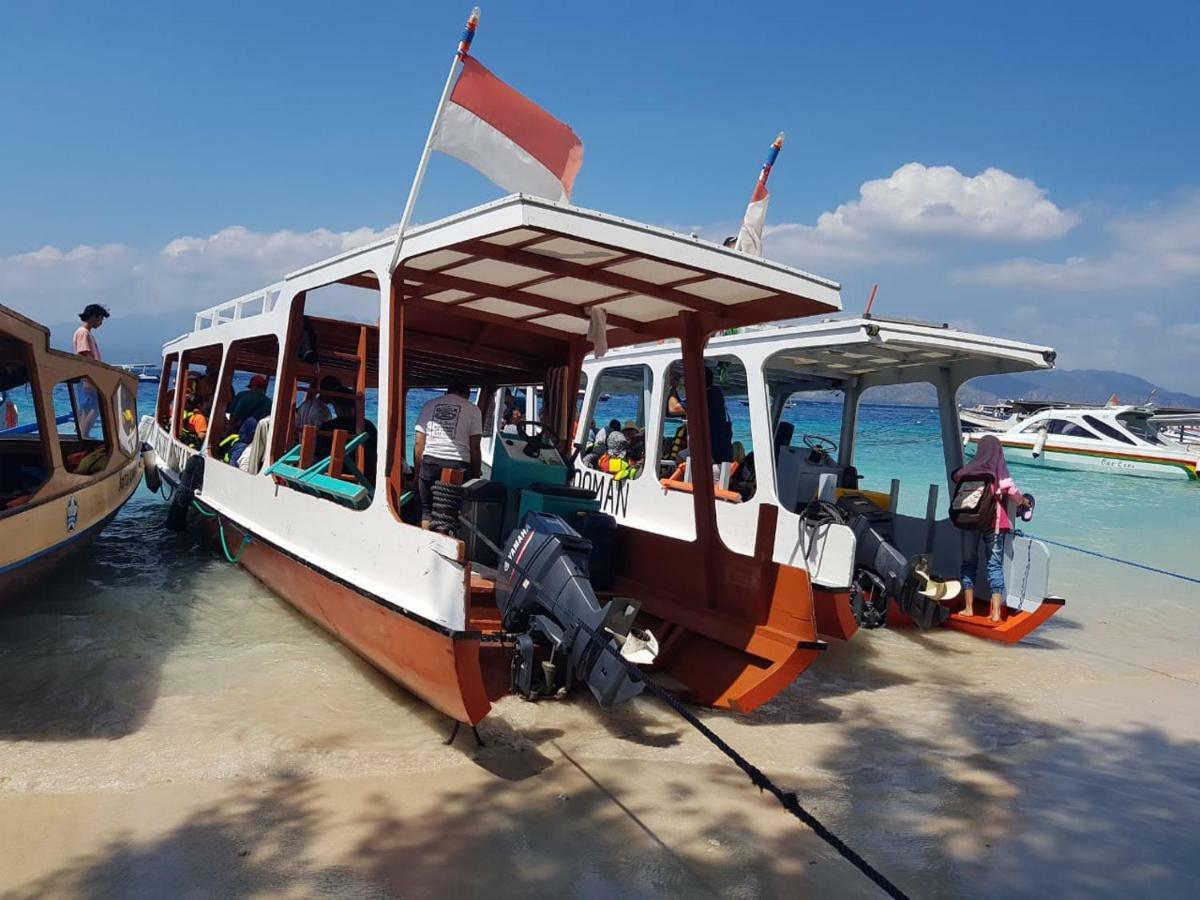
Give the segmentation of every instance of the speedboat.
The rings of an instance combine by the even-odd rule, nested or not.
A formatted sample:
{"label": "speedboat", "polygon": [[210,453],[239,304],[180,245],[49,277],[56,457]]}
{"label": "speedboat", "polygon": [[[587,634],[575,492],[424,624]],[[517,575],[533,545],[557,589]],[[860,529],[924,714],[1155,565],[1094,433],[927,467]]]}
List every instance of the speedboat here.
{"label": "speedboat", "polygon": [[137,422],[137,379],[119,369],[88,358],[49,349],[49,329],[0,305],[0,475],[0,602],[20,597],[73,554],[95,539],[133,493],[141,476],[143,462]]}
{"label": "speedboat", "polygon": [[[946,628],[1005,643],[1020,641],[1061,609],[1065,602],[1050,592],[1048,546],[1022,534],[1005,537],[1006,598],[1002,622],[963,614],[944,575],[961,571],[963,533],[938,512],[940,490],[952,490],[951,473],[964,464],[956,395],[962,384],[979,375],[1050,369],[1056,353],[1048,348],[909,321],[862,317],[754,330],[710,340],[704,361],[726,404],[749,402],[750,435],[734,443],[733,460],[712,469],[712,478],[692,477],[710,466],[681,456],[680,449],[703,450],[708,441],[690,442],[680,432],[708,434],[709,423],[697,419],[693,402],[686,405],[686,421],[674,414],[681,346],[672,342],[622,349],[584,360],[589,395],[581,419],[573,483],[594,491],[605,508],[633,533],[692,535],[691,498],[702,489],[716,497],[715,524],[722,544],[755,562],[742,578],[813,596],[815,623],[822,637],[849,638],[858,628],[916,624]],[[889,491],[862,490],[855,458],[860,400],[871,387],[930,383],[936,390],[945,482],[925,488],[923,517],[899,512],[900,481],[892,478]],[[625,467],[587,449],[589,424],[598,418],[601,390],[637,401],[645,458]],[[795,422],[810,418],[830,422],[830,431],[796,434]],[[764,608],[762,621],[788,621]],[[877,484],[887,471],[868,473]],[[723,417],[723,410],[707,409],[708,416]]]}
{"label": "speedboat", "polygon": [[[229,556],[277,594],[430,705],[461,723],[476,724],[503,693],[554,697],[584,683],[603,705],[641,690],[609,656],[654,663],[653,678],[694,703],[745,711],[775,697],[820,655],[806,555],[772,550],[792,540],[767,515],[738,523],[739,538],[729,542],[713,491],[673,492],[668,527],[644,528],[634,502],[619,521],[594,486],[572,485],[571,442],[588,331],[602,321],[609,349],[674,338],[691,392],[702,393],[706,336],[728,328],[838,311],[841,289],[832,281],[679,234],[567,205],[516,195],[407,232],[398,267],[392,270],[393,241],[380,240],[289,274],[280,282],[198,313],[193,331],[166,344],[157,408],[142,424],[174,492],[168,524],[209,530]],[[425,392],[457,382],[471,385],[491,431],[484,477],[459,485],[449,469],[434,487],[434,529],[422,530],[412,474],[408,410]],[[232,466],[224,458],[234,378],[263,374],[274,383],[274,413],[259,420],[250,449]],[[296,403],[312,391],[353,408],[353,426],[334,430],[321,443],[314,427],[296,428]],[[500,428],[505,387],[524,387],[527,421]],[[211,380],[209,400],[185,389],[193,376]],[[197,413],[208,422],[204,438],[184,440]],[[377,438],[367,413],[377,397]]]}
{"label": "speedboat", "polygon": [[1007,461],[1045,468],[1104,472],[1145,477],[1196,480],[1200,456],[1200,447],[1177,437],[1177,433],[1200,422],[1196,414],[1162,415],[1153,407],[1120,405],[1100,407],[1068,407],[1044,409],[1000,431],[972,433],[965,438],[966,443],[976,443],[986,433],[995,434],[1003,446]]}
{"label": "speedboat", "polygon": [[117,367],[136,376],[140,383],[158,383],[160,376],[160,371],[158,365],[153,363],[143,363],[139,364],[123,364]]}

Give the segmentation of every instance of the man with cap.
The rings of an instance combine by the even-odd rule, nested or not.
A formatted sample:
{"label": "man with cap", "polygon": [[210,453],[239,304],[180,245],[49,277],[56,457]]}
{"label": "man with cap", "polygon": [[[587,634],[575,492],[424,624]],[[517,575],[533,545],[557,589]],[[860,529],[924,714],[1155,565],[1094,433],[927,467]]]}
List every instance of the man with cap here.
{"label": "man with cap", "polygon": [[261,374],[255,374],[250,379],[247,389],[238,393],[230,404],[228,411],[230,433],[236,434],[242,422],[250,418],[260,420],[270,415],[272,406],[271,398],[267,396],[268,378]]}
{"label": "man with cap", "polygon": [[100,361],[101,357],[96,339],[93,333],[95,329],[99,328],[110,314],[106,308],[96,303],[92,303],[87,305],[79,317],[83,324],[74,332],[74,351],[79,355]]}

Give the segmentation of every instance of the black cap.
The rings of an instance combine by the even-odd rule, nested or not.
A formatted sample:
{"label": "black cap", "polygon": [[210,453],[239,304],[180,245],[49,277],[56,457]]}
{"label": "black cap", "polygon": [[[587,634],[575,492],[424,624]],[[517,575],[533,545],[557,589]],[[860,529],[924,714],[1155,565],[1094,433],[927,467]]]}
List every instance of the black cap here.
{"label": "black cap", "polygon": [[86,306],[82,313],[80,313],[79,318],[84,321],[95,316],[100,316],[102,319],[110,316],[109,311],[100,304],[92,303]]}

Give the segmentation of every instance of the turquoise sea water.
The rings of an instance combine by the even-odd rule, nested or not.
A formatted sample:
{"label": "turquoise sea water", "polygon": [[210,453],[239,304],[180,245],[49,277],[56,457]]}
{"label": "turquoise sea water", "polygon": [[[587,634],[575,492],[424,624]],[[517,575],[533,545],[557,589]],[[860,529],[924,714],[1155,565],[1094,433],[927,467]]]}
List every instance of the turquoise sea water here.
{"label": "turquoise sea water", "polygon": [[[1200,483],[1083,472],[1055,471],[1013,465],[1013,476],[1020,488],[1038,498],[1034,520],[1022,528],[1030,533],[1200,578],[1200,560],[1194,526],[1200,507]],[[901,480],[900,509],[920,516],[924,511],[929,483],[941,484],[940,507],[944,511],[947,501],[940,434],[936,409],[864,405],[860,411],[856,463],[866,489],[888,491],[893,477]],[[1149,592],[1172,608],[1200,600],[1200,587],[1053,548],[1052,589],[1069,597],[1075,592],[1144,596]],[[831,403],[800,403],[785,410],[785,417],[796,426],[793,445],[807,432],[838,439],[841,406]],[[726,401],[736,439],[752,450],[747,408],[733,397]],[[621,396],[597,405],[595,420],[635,418],[636,410]],[[143,384],[139,392],[139,416],[154,408],[157,385]],[[8,394],[18,407],[22,422],[30,421],[32,408],[26,391],[19,389]],[[409,432],[422,402],[433,394],[414,390],[408,404]],[[138,507],[151,498],[142,490],[124,515],[135,515]],[[373,395],[368,402],[368,416],[378,419]]]}

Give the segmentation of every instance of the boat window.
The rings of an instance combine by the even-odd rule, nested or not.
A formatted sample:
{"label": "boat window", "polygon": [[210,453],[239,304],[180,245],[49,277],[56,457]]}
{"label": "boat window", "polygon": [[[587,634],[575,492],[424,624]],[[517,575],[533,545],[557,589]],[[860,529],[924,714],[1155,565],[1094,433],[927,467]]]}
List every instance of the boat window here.
{"label": "boat window", "polygon": [[175,421],[175,436],[183,443],[198,450],[203,445],[207,437],[223,354],[223,346],[216,344],[184,351],[181,358],[182,404]]}
{"label": "boat window", "polygon": [[[252,445],[258,424],[272,416],[276,393],[276,372],[279,356],[279,343],[276,335],[264,335],[231,343],[222,371],[209,424],[210,434],[208,445],[210,455],[229,463],[240,462],[242,453],[238,448],[239,444]],[[314,423],[328,419],[331,415],[327,406],[317,399],[296,412],[297,421],[306,417]],[[263,453],[256,454],[260,461]]]}
{"label": "boat window", "polygon": [[138,427],[136,393],[123,382],[118,385],[115,397],[115,409],[117,425],[117,438],[119,449],[128,457],[134,456],[138,447]]}
{"label": "boat window", "polygon": [[1117,420],[1134,435],[1151,444],[1161,444],[1158,434],[1154,426],[1150,424],[1146,417],[1130,413],[1117,415]]}
{"label": "boat window", "polygon": [[1043,429],[1048,427],[1046,419],[1038,419],[1038,420],[1030,422],[1022,426],[1019,430],[1020,433],[1035,433]]}
{"label": "boat window", "polygon": [[[288,338],[280,352],[279,382],[272,395],[272,421],[269,458],[271,473],[283,487],[356,510],[367,509],[374,500],[380,439],[378,427],[379,328],[379,290],[376,275],[367,271],[332,284],[295,295],[289,301]],[[259,346],[243,361],[231,363],[235,375],[264,374],[271,369],[272,348]],[[230,428],[238,411],[230,406]],[[313,311],[336,314],[337,318],[315,315]],[[350,450],[341,451],[343,437]],[[267,356],[254,363],[255,353]]]}
{"label": "boat window", "polygon": [[178,354],[172,354],[165,360],[158,393],[156,413],[158,424],[165,430],[170,430],[175,397],[175,388],[178,372]]}
{"label": "boat window", "polygon": [[0,517],[27,504],[33,495],[49,478],[51,471],[49,448],[43,437],[42,412],[37,400],[38,392],[34,379],[33,353],[28,343],[0,335]]}
{"label": "boat window", "polygon": [[[706,371],[712,375],[708,397],[710,424],[710,444],[715,464],[729,463],[727,469],[719,470],[719,488],[748,499],[755,494],[754,448],[751,433],[746,371],[742,362],[733,355],[705,356]],[[686,426],[686,409],[688,402],[681,361],[676,359],[669,368],[666,381],[668,387],[664,400],[663,428],[660,437],[660,477],[684,478],[686,470],[680,471],[688,456],[689,433]]]}
{"label": "boat window", "polygon": [[1059,418],[1051,418],[1049,422],[1048,433],[1068,437],[1098,440],[1099,436],[1080,424]]}
{"label": "boat window", "polygon": [[499,426],[501,433],[517,433],[522,422],[529,418],[527,400],[527,389],[523,387],[506,387],[499,392],[500,400]]}
{"label": "boat window", "polygon": [[585,420],[589,422],[590,444],[580,455],[585,466],[613,474],[616,479],[637,479],[643,474],[647,458],[646,447],[647,401],[650,395],[652,382],[651,369],[645,365],[629,365],[606,368],[597,376],[589,414]]}
{"label": "boat window", "polygon": [[1113,440],[1128,444],[1134,443],[1131,439],[1121,432],[1107,423],[1091,415],[1084,415],[1083,418],[1086,423],[1101,434]]}
{"label": "boat window", "polygon": [[106,407],[99,389],[91,379],[85,376],[71,379],[58,383],[52,392],[58,438],[64,467],[68,472],[85,475],[98,473],[107,467],[110,446]]}

